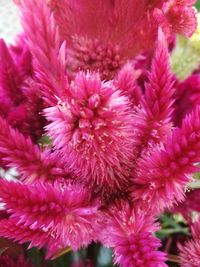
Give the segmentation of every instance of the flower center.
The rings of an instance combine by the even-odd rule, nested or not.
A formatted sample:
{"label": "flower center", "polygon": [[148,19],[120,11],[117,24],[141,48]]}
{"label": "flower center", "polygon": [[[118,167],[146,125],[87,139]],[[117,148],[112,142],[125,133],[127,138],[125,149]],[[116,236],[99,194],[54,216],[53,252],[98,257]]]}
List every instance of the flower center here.
{"label": "flower center", "polygon": [[72,40],[73,42],[73,49],[69,51],[69,58],[71,67],[73,71],[82,70],[91,70],[98,71],[103,79],[107,80],[112,78],[118,69],[124,64],[124,60],[120,54],[120,50],[119,46],[109,43],[105,44],[100,41],[101,40],[95,39],[94,40],[83,37],[74,36]]}

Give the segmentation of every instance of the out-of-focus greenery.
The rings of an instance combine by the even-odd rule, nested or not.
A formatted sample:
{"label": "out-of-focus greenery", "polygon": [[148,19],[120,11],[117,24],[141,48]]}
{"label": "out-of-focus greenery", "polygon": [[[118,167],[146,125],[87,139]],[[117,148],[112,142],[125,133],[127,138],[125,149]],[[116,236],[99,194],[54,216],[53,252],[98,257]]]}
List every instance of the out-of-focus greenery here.
{"label": "out-of-focus greenery", "polygon": [[196,4],[197,9],[200,10],[200,0],[198,0]]}

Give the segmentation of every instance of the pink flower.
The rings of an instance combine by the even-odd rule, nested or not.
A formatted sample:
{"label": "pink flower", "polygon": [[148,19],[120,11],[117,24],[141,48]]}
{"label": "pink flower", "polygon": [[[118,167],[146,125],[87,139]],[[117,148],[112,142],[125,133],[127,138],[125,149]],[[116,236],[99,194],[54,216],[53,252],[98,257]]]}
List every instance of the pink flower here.
{"label": "pink flower", "polygon": [[[27,44],[34,58],[34,65],[35,75],[38,82],[44,98],[47,103],[51,105],[55,104],[57,101],[55,96],[60,97],[58,98],[66,97],[66,91],[68,83],[68,78],[66,74],[66,55],[65,42],[62,43],[58,32],[58,28],[53,18],[52,14],[47,6],[45,1],[41,0],[27,0],[22,3],[21,10],[23,15],[22,24],[24,28]],[[37,28],[37,34],[34,33]]]}
{"label": "pink flower", "polygon": [[200,208],[199,204],[200,196],[200,189],[195,189],[197,190],[193,190],[186,192],[186,197],[184,201],[173,206],[171,210],[170,208],[170,211],[176,213],[181,213],[188,222],[192,223],[192,213],[195,211],[199,213],[200,213]]}
{"label": "pink flower", "polygon": [[[163,28],[170,38],[174,32],[190,35],[194,32],[196,26],[196,19],[194,10],[191,1],[173,1],[175,0],[166,1],[162,0],[158,1],[148,1],[133,0],[113,1],[109,0],[105,2],[101,0],[88,1],[78,0],[74,1],[70,0],[49,0],[48,4],[54,16],[59,29],[61,40],[67,42],[68,65],[71,71],[84,70],[88,70],[99,71],[102,78],[107,79],[112,78],[128,59],[132,59],[141,52],[152,50],[155,36],[159,26]],[[37,27],[40,20],[35,25],[31,22],[36,20],[31,14],[30,10],[34,10],[33,14],[39,14],[39,7],[42,14],[42,5],[32,1],[23,1],[22,9],[25,33],[30,37],[31,33],[35,31],[34,27]],[[32,41],[31,48],[35,43],[35,47],[41,47],[43,52],[43,42],[36,42],[39,35],[35,37],[35,42]],[[42,21],[47,20],[49,16],[45,16]],[[47,32],[51,29],[46,25],[48,28]],[[149,25],[148,29],[145,25]]]}
{"label": "pink flower", "polygon": [[27,47],[22,43],[24,38],[20,38],[18,46],[13,46],[8,48],[3,40],[0,40],[0,115],[6,118],[9,123],[13,126],[17,128],[26,135],[30,135],[33,140],[36,141],[40,138],[43,132],[43,128],[45,121],[44,117],[41,116],[41,112],[44,107],[44,104],[41,97],[41,93],[38,88],[34,80],[32,73],[31,55]]}
{"label": "pink flower", "polygon": [[149,207],[155,210],[161,210],[166,206],[170,207],[173,202],[184,200],[184,189],[187,182],[191,179],[188,175],[193,173],[199,169],[193,165],[199,162],[200,156],[198,152],[197,152],[200,147],[200,137],[199,133],[200,129],[200,108],[198,107],[195,111],[185,118],[180,129],[175,129],[167,141],[162,147],[150,152],[150,154],[145,156],[138,161],[136,171],[133,175],[133,186],[132,193],[133,199],[141,200],[145,206],[148,201]]}
{"label": "pink flower", "polygon": [[161,8],[155,10],[155,14],[154,14],[161,26],[167,35],[169,35],[173,33],[174,32],[180,34],[182,34],[188,37],[192,37],[191,36],[194,32],[197,26],[196,12],[193,6],[192,5],[197,1],[195,0],[165,0],[159,2],[163,2]]}
{"label": "pink flower", "polygon": [[100,238],[104,245],[108,246],[113,248],[114,252],[114,259],[115,263],[121,266],[125,267],[129,266],[130,267],[168,267],[165,263],[166,259],[165,253],[157,251],[160,246],[160,240],[155,237],[152,233],[159,229],[158,224],[154,223],[153,218],[144,212],[142,212],[136,208],[132,208],[128,203],[122,202],[115,206],[111,207],[107,214],[104,214],[103,225],[102,224],[103,231]]}
{"label": "pink flower", "polygon": [[188,241],[183,244],[178,244],[179,252],[181,267],[199,267],[200,265],[200,238],[199,240],[200,234],[200,221],[198,221],[191,227],[192,233],[193,239],[192,239]]}
{"label": "pink flower", "polygon": [[[28,237],[28,232],[26,236],[26,229],[27,227],[31,238],[31,231],[39,231],[43,232],[44,237],[44,241],[39,242],[40,246],[50,245],[51,254],[54,250],[58,250],[57,242],[54,247],[50,237],[50,241],[48,236],[54,236],[54,239],[64,247],[70,246],[74,250],[87,245],[95,238],[94,231],[95,220],[97,219],[98,204],[92,201],[90,192],[78,185],[63,185],[56,183],[53,185],[46,183],[35,183],[31,185],[27,185],[19,183],[4,181],[6,180],[0,180],[0,197],[10,215],[8,222],[15,220],[16,226],[21,226],[21,230],[24,231],[25,237]],[[0,235],[6,237],[13,238],[12,233],[7,232],[6,228],[1,226]],[[32,241],[34,246],[34,239],[23,240],[23,233],[21,237],[17,235],[17,231],[16,229],[15,239],[25,241]]]}
{"label": "pink flower", "polygon": [[32,265],[26,260],[25,260],[23,255],[20,255],[17,260],[13,259],[7,255],[1,255],[0,258],[0,267],[32,267]]}
{"label": "pink flower", "polygon": [[142,97],[142,91],[138,84],[137,85],[137,80],[141,73],[141,71],[139,70],[135,70],[135,66],[129,62],[128,63],[124,65],[117,75],[117,76],[114,82],[115,86],[124,92],[125,95],[129,97],[130,100],[132,105],[135,106],[139,105],[141,101]]}
{"label": "pink flower", "polygon": [[80,175],[87,184],[93,187],[94,191],[103,190],[109,192],[121,189],[128,184],[128,179],[132,165],[134,140],[133,133],[133,120],[132,111],[127,97],[123,96],[122,92],[116,89],[112,82],[102,82],[97,74],[89,73],[85,74],[81,72],[76,77],[68,89],[69,98],[64,101],[59,101],[57,106],[45,109],[45,113],[47,118],[51,123],[46,127],[48,134],[52,137],[55,148],[60,150],[61,154],[69,168]]}
{"label": "pink flower", "polygon": [[68,178],[69,171],[65,169],[61,161],[60,160],[58,164],[58,158],[56,154],[51,152],[48,148],[41,150],[39,146],[33,143],[31,139],[26,137],[16,129],[12,128],[7,122],[7,121],[0,117],[0,149],[1,159],[5,166],[17,168],[19,172],[21,179],[27,182],[32,182],[38,179],[43,180],[48,180],[53,182],[57,178]]}
{"label": "pink flower", "polygon": [[159,29],[157,43],[155,53],[152,62],[151,66],[151,70],[148,74],[148,80],[145,84],[145,94],[143,99],[142,97],[140,103],[141,107],[137,108],[136,111],[134,120],[135,122],[134,129],[135,127],[135,138],[137,141],[136,152],[135,154],[136,158],[141,156],[142,153],[148,153],[148,148],[152,149],[154,145],[165,141],[168,135],[170,134],[172,127],[171,117],[173,110],[172,106],[174,101],[173,97],[174,95],[174,90],[173,86],[174,80],[172,74],[170,70],[169,59],[169,54],[166,39],[161,29]]}
{"label": "pink flower", "polygon": [[182,246],[183,245],[179,245],[180,255],[181,267],[199,267],[200,265],[200,240],[192,240],[187,242]]}

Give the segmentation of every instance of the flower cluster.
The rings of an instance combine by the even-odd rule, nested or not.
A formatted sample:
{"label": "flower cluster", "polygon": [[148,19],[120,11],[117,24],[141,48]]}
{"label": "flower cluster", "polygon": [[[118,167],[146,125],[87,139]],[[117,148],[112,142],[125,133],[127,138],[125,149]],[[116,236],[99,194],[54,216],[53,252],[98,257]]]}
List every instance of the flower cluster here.
{"label": "flower cluster", "polygon": [[[155,232],[159,230],[158,216],[166,209],[172,212],[179,211],[188,219],[192,210],[200,211],[198,207],[188,204],[186,211],[179,202],[184,201],[186,195],[190,195],[187,201],[199,200],[200,196],[199,191],[186,194],[188,183],[192,181],[192,175],[199,170],[200,154],[200,74],[198,70],[183,82],[170,69],[170,49],[176,33],[190,37],[195,31],[197,23],[193,0],[151,0],[147,1],[135,0],[48,0],[23,0],[16,1],[19,6],[24,33],[18,38],[15,46],[9,46],[1,39],[0,44],[0,152],[1,166],[5,168],[15,168],[18,174],[15,180],[0,179],[0,199],[3,204],[4,212],[0,219],[0,236],[22,244],[29,242],[29,247],[46,248],[46,259],[54,259],[70,248],[74,251],[98,241],[105,246],[113,249],[114,262],[124,267],[167,267],[167,253],[158,250],[162,245]],[[179,245],[182,267],[195,267],[200,265],[200,245],[196,229],[195,238],[184,246]],[[0,263],[5,262],[3,266],[31,266],[20,258],[18,265],[13,265],[12,260],[7,256],[0,256]],[[88,260],[87,266],[93,266],[92,262]],[[45,135],[47,142],[41,145]]]}

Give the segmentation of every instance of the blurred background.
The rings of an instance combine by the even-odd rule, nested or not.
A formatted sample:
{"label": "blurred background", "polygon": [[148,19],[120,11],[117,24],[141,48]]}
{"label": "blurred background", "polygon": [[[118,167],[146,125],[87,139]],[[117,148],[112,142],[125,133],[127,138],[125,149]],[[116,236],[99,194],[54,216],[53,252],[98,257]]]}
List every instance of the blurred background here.
{"label": "blurred background", "polygon": [[[0,0],[0,38],[2,38],[6,39],[6,41],[10,43],[13,42],[15,34],[20,31],[21,27],[20,26],[20,22],[18,12],[16,7],[13,3],[12,0]],[[200,0],[198,0],[196,4],[196,6],[200,11]]]}

